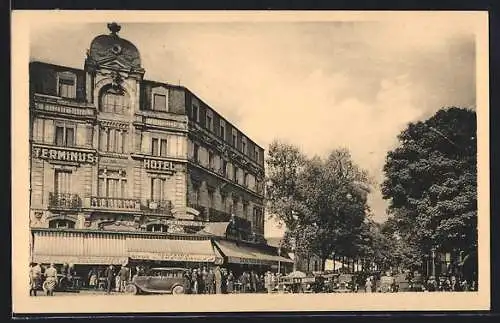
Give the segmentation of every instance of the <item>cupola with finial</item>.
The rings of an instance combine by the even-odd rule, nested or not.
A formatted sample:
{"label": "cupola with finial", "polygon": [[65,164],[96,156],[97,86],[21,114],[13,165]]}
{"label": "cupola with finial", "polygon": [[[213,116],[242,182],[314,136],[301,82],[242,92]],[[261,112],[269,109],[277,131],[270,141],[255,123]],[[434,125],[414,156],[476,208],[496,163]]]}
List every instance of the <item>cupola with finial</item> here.
{"label": "cupola with finial", "polygon": [[116,69],[125,70],[131,72],[137,72],[143,75],[144,71],[141,66],[141,61],[140,54],[137,48],[134,44],[118,35],[122,27],[115,22],[107,23],[107,26],[110,32],[109,34],[101,34],[93,39],[87,52],[86,66],[94,70],[103,67],[111,69]]}

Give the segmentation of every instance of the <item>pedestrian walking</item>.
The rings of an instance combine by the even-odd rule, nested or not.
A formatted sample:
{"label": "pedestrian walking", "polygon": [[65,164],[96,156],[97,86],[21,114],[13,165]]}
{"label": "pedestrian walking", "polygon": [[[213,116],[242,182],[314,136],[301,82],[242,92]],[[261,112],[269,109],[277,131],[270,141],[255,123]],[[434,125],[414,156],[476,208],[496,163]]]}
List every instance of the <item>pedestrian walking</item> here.
{"label": "pedestrian walking", "polygon": [[222,274],[219,266],[217,266],[214,271],[215,292],[217,294],[221,294],[222,292],[221,288],[222,282]]}
{"label": "pedestrian walking", "polygon": [[98,274],[96,269],[94,268],[93,268],[89,271],[88,276],[88,284],[89,288],[97,289],[98,285]]}
{"label": "pedestrian walking", "polygon": [[266,289],[268,294],[270,294],[272,291],[272,276],[270,272],[271,271],[267,271],[265,275],[264,280],[265,289]]}
{"label": "pedestrian walking", "polygon": [[194,294],[198,294],[199,292],[199,279],[197,269],[193,269],[191,279],[192,289],[192,293]]}
{"label": "pedestrian walking", "polygon": [[203,267],[201,274],[201,278],[200,283],[201,281],[200,290],[203,292],[201,293],[207,294],[208,292],[208,283],[207,285],[208,279],[208,271],[206,267]]}
{"label": "pedestrian walking", "polygon": [[206,282],[208,290],[208,294],[214,294],[214,292],[215,276],[214,271],[211,267],[207,275],[207,280]]}
{"label": "pedestrian walking", "polygon": [[47,296],[52,296],[54,295],[54,291],[57,285],[57,271],[54,264],[52,262],[49,267],[45,271],[45,281],[43,284],[43,288]]}
{"label": "pedestrian walking", "polygon": [[128,267],[127,268],[125,264],[123,264],[119,272],[120,282],[119,288],[119,292],[123,292],[125,291],[125,287],[129,279],[130,275],[130,271]]}
{"label": "pedestrian walking", "polygon": [[111,265],[105,270],[104,275],[105,279],[106,277],[106,292],[107,294],[111,294],[113,284],[115,280],[114,266],[112,265]]}
{"label": "pedestrian walking", "polygon": [[227,293],[229,294],[233,293],[234,289],[234,276],[232,272],[233,271],[229,271],[229,272],[226,279]]}
{"label": "pedestrian walking", "polygon": [[42,271],[42,270],[39,264],[35,263],[33,263],[30,268],[30,296],[37,296],[37,290],[41,287]]}
{"label": "pedestrian walking", "polygon": [[372,277],[370,276],[371,277],[367,277],[365,284],[365,292],[367,293],[371,293],[372,291]]}

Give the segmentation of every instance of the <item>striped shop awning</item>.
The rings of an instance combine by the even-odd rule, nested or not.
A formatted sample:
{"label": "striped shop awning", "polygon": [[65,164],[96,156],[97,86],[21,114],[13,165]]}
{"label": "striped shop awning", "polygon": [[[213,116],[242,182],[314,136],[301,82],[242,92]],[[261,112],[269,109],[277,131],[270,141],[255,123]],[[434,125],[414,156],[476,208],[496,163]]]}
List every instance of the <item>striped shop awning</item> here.
{"label": "striped shop awning", "polygon": [[115,264],[117,265],[125,263],[128,259],[124,236],[114,234],[98,233],[67,232],[61,231],[39,230],[41,231],[33,231],[32,261],[39,263],[54,263],[59,264],[63,263],[100,265]]}
{"label": "striped shop awning", "polygon": [[223,259],[214,248],[210,240],[184,240],[162,239],[152,239],[137,237],[129,237],[127,240],[127,251],[130,259],[141,260],[173,261],[188,262],[209,262],[220,263]]}
{"label": "striped shop awning", "polygon": [[252,247],[244,245],[238,245],[234,242],[222,240],[215,242],[218,247],[226,258],[229,263],[243,264],[264,265],[273,265],[279,262],[288,263],[293,263],[293,260],[285,257],[274,254],[268,250],[261,249],[256,247]]}

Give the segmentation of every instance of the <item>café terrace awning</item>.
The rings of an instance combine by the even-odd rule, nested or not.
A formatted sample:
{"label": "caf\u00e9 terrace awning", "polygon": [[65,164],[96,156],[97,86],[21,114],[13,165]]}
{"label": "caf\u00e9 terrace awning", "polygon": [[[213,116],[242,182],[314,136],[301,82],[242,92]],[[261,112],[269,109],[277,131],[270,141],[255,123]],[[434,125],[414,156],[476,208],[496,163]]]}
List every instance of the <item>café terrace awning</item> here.
{"label": "caf\u00e9 terrace awning", "polygon": [[265,250],[260,248],[247,246],[241,244],[237,245],[235,242],[227,241],[215,241],[215,243],[222,253],[227,259],[228,263],[242,264],[265,265],[273,265],[279,262],[286,263],[293,263],[293,260],[273,253],[269,250]]}
{"label": "caf\u00e9 terrace awning", "polygon": [[67,232],[59,231],[42,230],[38,231],[33,231],[32,261],[39,263],[56,263],[104,265],[112,264],[119,265],[127,262],[128,258],[126,251],[124,237],[116,234],[97,233]]}
{"label": "caf\u00e9 terrace awning", "polygon": [[222,257],[214,248],[210,240],[183,240],[161,239],[154,239],[136,238],[132,237],[127,239],[127,247],[128,255],[131,259],[140,260],[172,261],[187,262],[197,262],[218,263],[222,262]]}
{"label": "caf\u00e9 terrace awning", "polygon": [[213,246],[209,239],[202,240],[170,239],[158,236],[139,234],[78,231],[63,231],[51,229],[33,229],[32,257],[31,261],[39,263],[56,263],[104,265],[112,264],[117,265],[127,263],[129,259],[142,260],[172,261],[187,262],[209,262],[222,263],[223,258]]}

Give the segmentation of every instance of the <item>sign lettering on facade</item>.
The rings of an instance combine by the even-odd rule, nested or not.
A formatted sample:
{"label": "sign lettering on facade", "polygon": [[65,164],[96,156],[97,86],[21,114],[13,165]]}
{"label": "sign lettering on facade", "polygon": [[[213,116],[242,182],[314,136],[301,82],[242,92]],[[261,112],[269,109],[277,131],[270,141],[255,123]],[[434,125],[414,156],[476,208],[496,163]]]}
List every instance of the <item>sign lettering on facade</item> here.
{"label": "sign lettering on facade", "polygon": [[60,148],[51,148],[33,147],[33,157],[46,160],[65,161],[70,162],[87,163],[94,164],[97,160],[97,156],[92,152],[85,152],[68,150]]}
{"label": "sign lettering on facade", "polygon": [[168,171],[172,172],[175,171],[175,166],[173,162],[169,161],[158,160],[150,159],[144,159],[143,164],[144,168],[146,169],[159,170]]}

